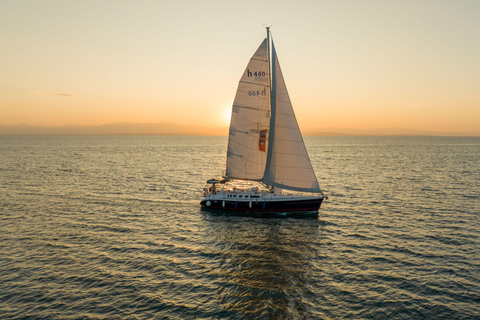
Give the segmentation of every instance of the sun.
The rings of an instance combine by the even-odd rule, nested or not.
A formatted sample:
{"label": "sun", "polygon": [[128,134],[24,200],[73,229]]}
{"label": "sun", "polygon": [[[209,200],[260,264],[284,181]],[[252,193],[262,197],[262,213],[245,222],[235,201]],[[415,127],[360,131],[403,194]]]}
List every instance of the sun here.
{"label": "sun", "polygon": [[227,106],[229,107],[225,108],[222,114],[222,118],[225,124],[228,125],[230,124],[231,116],[231,106]]}

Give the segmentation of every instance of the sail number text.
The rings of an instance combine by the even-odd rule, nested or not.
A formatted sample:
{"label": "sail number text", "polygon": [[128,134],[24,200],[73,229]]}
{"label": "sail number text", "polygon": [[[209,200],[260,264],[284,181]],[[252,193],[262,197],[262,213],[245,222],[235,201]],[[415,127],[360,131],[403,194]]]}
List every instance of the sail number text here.
{"label": "sail number text", "polygon": [[247,70],[247,77],[253,77],[251,76],[258,77],[265,77],[267,75],[265,71],[251,72],[248,68]]}
{"label": "sail number text", "polygon": [[266,88],[265,88],[261,91],[256,90],[248,91],[248,95],[251,96],[265,96],[266,94]]}

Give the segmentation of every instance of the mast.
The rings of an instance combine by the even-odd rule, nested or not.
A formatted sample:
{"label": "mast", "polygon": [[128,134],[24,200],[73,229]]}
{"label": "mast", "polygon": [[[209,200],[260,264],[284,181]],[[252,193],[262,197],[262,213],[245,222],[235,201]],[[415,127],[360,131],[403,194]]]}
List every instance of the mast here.
{"label": "mast", "polygon": [[265,168],[264,175],[262,180],[265,184],[269,185],[271,184],[266,183],[266,177],[272,175],[271,171],[272,163],[272,157],[274,145],[276,108],[276,87],[275,89],[276,84],[275,75],[271,73],[275,73],[275,49],[272,53],[272,47],[273,41],[270,40],[270,27],[266,27],[267,29],[267,48],[269,75],[269,80],[268,78],[270,89],[269,101],[270,111],[270,121],[268,133],[268,145]]}
{"label": "mast", "polygon": [[270,93],[272,89],[271,83],[272,81],[271,70],[271,58],[270,39],[270,30],[269,32],[270,27],[266,27],[267,31],[267,51],[268,69],[268,75],[269,73],[268,82],[270,89]]}

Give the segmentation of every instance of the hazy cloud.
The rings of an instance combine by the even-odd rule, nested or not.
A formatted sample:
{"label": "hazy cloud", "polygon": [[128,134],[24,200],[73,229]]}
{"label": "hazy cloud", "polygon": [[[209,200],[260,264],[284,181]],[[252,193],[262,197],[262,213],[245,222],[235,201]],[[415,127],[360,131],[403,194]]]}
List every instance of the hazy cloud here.
{"label": "hazy cloud", "polygon": [[49,94],[58,96],[71,97],[76,97],[76,95],[75,94],[65,93],[51,93]]}
{"label": "hazy cloud", "polygon": [[66,97],[76,97],[77,95],[69,93],[50,92],[46,92],[41,90],[29,90],[28,92],[29,94],[38,95],[52,95]]}

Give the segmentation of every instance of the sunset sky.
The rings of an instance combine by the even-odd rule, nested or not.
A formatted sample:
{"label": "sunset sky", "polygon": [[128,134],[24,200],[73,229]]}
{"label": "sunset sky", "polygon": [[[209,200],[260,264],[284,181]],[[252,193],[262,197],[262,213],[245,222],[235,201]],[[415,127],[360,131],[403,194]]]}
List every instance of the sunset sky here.
{"label": "sunset sky", "polygon": [[413,129],[452,132],[480,132],[480,1],[475,0],[329,1],[315,0],[257,1],[136,1],[114,0],[49,1],[45,0],[21,1],[1,0],[0,5],[0,125],[24,124],[45,126],[88,125],[123,122],[165,122],[212,127],[227,126],[230,109],[240,77],[248,61],[265,36],[265,26],[271,26],[278,56],[301,129],[336,127],[360,129],[398,127]]}

